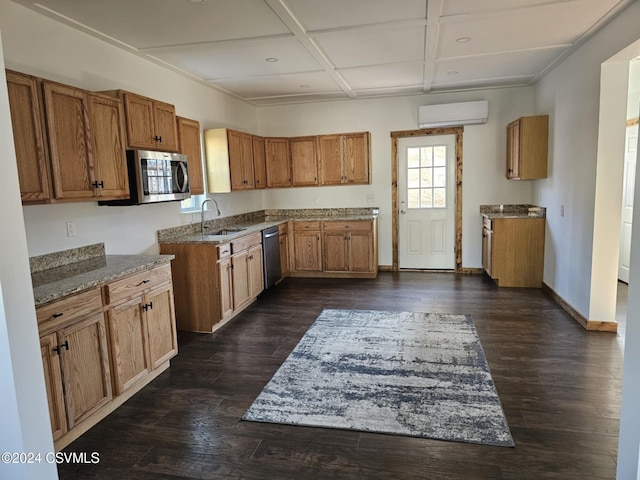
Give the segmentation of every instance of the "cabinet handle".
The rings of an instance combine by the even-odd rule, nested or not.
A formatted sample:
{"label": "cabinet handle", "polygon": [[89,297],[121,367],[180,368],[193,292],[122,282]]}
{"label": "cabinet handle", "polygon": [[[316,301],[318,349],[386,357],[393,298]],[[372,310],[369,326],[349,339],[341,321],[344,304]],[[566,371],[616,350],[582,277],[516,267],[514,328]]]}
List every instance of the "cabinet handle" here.
{"label": "cabinet handle", "polygon": [[144,311],[148,311],[149,309],[153,309],[153,303],[151,302],[149,303],[144,305],[143,308]]}
{"label": "cabinet handle", "polygon": [[64,315],[64,313],[54,313],[52,316],[52,318],[58,318]]}
{"label": "cabinet handle", "polygon": [[68,341],[66,341],[61,345],[59,345],[53,348],[53,349],[56,353],[60,354],[61,349],[64,347],[67,351],[69,350],[69,346]]}
{"label": "cabinet handle", "polygon": [[254,256],[253,258],[253,255],[252,255],[248,257],[249,260],[253,260]]}
{"label": "cabinet handle", "polygon": [[151,281],[148,279],[146,279],[142,281],[138,284],[135,286],[141,286],[141,285],[149,283]]}
{"label": "cabinet handle", "polygon": [[92,184],[93,187],[96,188],[104,188],[104,183],[103,181],[97,182],[99,181],[94,181]]}
{"label": "cabinet handle", "polygon": [[162,142],[162,136],[156,136],[158,135],[154,136],[154,140],[158,142]]}

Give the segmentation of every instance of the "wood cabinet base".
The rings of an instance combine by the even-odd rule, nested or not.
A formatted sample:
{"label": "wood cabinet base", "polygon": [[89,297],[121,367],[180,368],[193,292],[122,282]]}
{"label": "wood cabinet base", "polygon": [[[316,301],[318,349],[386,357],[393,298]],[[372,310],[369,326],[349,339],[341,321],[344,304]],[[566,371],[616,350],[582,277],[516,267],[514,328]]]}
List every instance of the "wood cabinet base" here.
{"label": "wood cabinet base", "polygon": [[296,272],[290,272],[288,276],[290,277],[305,278],[350,278],[354,279],[365,278],[376,278],[378,271],[370,272],[333,272],[311,271],[307,272],[301,271]]}
{"label": "wood cabinet base", "polygon": [[98,410],[85,420],[76,425],[71,431],[54,441],[54,446],[56,451],[60,451],[70,444],[123,404],[130,398],[162,373],[169,368],[171,362],[167,361],[149,374],[140,379],[136,384],[131,386],[127,391],[113,399]]}

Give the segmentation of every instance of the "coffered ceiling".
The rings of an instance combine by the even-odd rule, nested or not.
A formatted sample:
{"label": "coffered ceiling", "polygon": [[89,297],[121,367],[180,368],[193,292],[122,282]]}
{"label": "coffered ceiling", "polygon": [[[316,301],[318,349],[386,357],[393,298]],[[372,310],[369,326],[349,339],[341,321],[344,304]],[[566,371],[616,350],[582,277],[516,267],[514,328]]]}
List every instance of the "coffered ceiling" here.
{"label": "coffered ceiling", "polygon": [[218,89],[257,105],[409,94],[533,84],[567,56],[580,44],[634,0],[124,0],[12,0],[145,57],[177,69]]}

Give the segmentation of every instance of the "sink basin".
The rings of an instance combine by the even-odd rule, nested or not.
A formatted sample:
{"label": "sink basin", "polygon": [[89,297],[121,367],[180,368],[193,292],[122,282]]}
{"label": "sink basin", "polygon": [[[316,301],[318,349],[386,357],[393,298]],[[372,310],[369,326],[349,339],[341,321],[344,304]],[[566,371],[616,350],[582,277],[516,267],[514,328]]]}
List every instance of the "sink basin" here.
{"label": "sink basin", "polygon": [[246,230],[246,228],[224,228],[226,229],[222,229],[215,231],[207,232],[206,235],[219,235],[217,236],[223,235],[227,235],[239,232]]}

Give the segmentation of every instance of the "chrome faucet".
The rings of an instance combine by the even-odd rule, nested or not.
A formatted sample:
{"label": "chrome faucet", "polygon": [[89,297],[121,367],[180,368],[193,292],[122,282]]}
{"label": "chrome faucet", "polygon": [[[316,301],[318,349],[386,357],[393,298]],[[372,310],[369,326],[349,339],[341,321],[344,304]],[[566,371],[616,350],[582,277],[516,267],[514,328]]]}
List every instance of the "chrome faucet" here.
{"label": "chrome faucet", "polygon": [[211,198],[207,198],[202,202],[201,207],[201,234],[203,234],[204,236],[205,231],[204,220],[205,204],[208,202],[212,201],[215,205],[216,206],[217,216],[220,216],[221,214],[219,207],[216,200]]}

